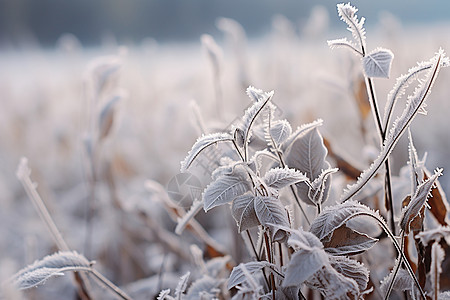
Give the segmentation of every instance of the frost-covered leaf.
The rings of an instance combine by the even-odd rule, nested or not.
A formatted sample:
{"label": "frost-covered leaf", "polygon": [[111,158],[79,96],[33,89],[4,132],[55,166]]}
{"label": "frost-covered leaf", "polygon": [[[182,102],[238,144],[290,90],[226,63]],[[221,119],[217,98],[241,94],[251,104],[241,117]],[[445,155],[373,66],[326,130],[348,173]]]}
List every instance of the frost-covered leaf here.
{"label": "frost-covered leaf", "polygon": [[251,136],[251,129],[255,121],[259,115],[263,110],[269,102],[273,95],[273,91],[267,93],[263,93],[259,90],[252,87],[247,88],[247,93],[251,99],[255,100],[254,104],[246,110],[241,123],[238,127],[242,130],[242,132],[244,139],[244,148],[248,143]]}
{"label": "frost-covered leaf", "polygon": [[187,170],[198,155],[206,148],[217,143],[222,142],[229,141],[233,141],[233,137],[228,133],[215,133],[211,134],[205,135],[199,138],[193,146],[191,150],[188,154],[186,158],[181,163],[181,172],[186,172]]}
{"label": "frost-covered leaf", "polygon": [[329,258],[331,266],[338,272],[346,277],[354,279],[357,283],[360,291],[364,291],[367,287],[369,279],[369,270],[361,263],[355,260],[351,259],[347,257],[337,256],[339,257],[330,256]]}
{"label": "frost-covered leaf", "polygon": [[169,300],[173,300],[174,298],[170,296],[170,289],[164,289],[166,290],[162,290],[159,294],[157,298],[157,300],[163,300],[167,299]]}
{"label": "frost-covered leaf", "polygon": [[190,272],[187,272],[187,273],[182,276],[181,276],[176,288],[175,292],[175,296],[177,300],[181,300],[182,295],[186,290],[188,282],[190,276]]}
{"label": "frost-covered leaf", "polygon": [[361,47],[365,47],[365,34],[364,23],[365,19],[363,16],[359,21],[356,14],[358,9],[350,5],[350,3],[345,4],[341,3],[342,4],[337,4],[338,13],[342,21],[348,24],[348,29],[352,34],[355,40]]}
{"label": "frost-covered leaf", "polygon": [[291,134],[292,133],[292,129],[290,123],[286,120],[278,120],[270,124],[270,129],[268,133],[268,138],[271,142],[270,143],[273,148],[277,148],[285,141],[286,141]]}
{"label": "frost-covered leaf", "polygon": [[269,98],[273,95],[273,92],[265,92],[252,86],[249,86],[246,91],[247,94],[251,100],[255,102],[259,102],[261,101],[263,102]]}
{"label": "frost-covered leaf", "polygon": [[281,145],[281,150],[286,153],[288,149],[292,144],[298,137],[303,135],[315,128],[324,124],[322,119],[319,119],[315,121],[310,123],[304,124],[296,129],[296,131],[291,134],[285,142]]}
{"label": "frost-covered leaf", "polygon": [[332,236],[329,241],[323,243],[325,251],[332,255],[354,255],[359,254],[369,249],[375,245],[378,241],[378,239],[373,238],[365,234],[360,233],[350,228],[343,224],[339,228],[335,229]]}
{"label": "frost-covered leaf", "polygon": [[220,160],[220,166],[218,167],[212,172],[211,177],[214,180],[216,180],[222,176],[227,175],[233,175],[234,173],[239,174],[245,174],[245,167],[243,167],[242,162],[238,161],[235,161],[228,157],[222,157]]}
{"label": "frost-covered leaf", "polygon": [[319,270],[325,265],[329,263],[328,256],[324,250],[320,248],[316,247],[306,248],[300,249],[293,254],[286,269],[285,273],[285,277],[283,281],[282,286],[286,287],[291,286],[299,286]]}
{"label": "frost-covered leaf", "polygon": [[183,299],[187,300],[191,300],[206,299],[201,297],[201,293],[205,293],[213,295],[217,295],[218,293],[218,286],[221,284],[223,280],[213,278],[207,275],[205,275],[193,282],[191,286],[190,286],[186,295]]}
{"label": "frost-covered leaf", "polygon": [[301,173],[301,172],[294,169],[284,168],[273,168],[268,171],[265,175],[263,180],[268,186],[274,188],[278,190],[286,186],[303,181],[307,180],[307,176]]}
{"label": "frost-covered leaf", "polygon": [[221,71],[221,65],[223,58],[223,52],[219,45],[217,44],[212,36],[208,34],[202,34],[201,39],[202,47],[208,56],[214,72],[217,76]]}
{"label": "frost-covered leaf", "polygon": [[26,273],[21,276],[14,281],[14,284],[19,290],[31,288],[39,285],[45,283],[45,281],[52,277],[59,276],[63,276],[65,271],[74,271],[78,268],[59,268],[61,269],[43,267],[32,272]]}
{"label": "frost-covered leaf", "polygon": [[349,41],[345,38],[341,38],[341,39],[328,40],[327,42],[329,47],[332,49],[339,48],[348,48],[352,50],[359,55],[362,56],[362,53],[358,50],[357,50],[355,45],[351,42]]}
{"label": "frost-covered leaf", "polygon": [[276,266],[268,262],[264,261],[259,261],[255,262],[252,262],[242,263],[235,267],[233,269],[230,275],[227,286],[229,290],[237,285],[241,284],[247,280],[245,274],[243,270],[243,266],[244,266],[247,272],[252,276],[263,269],[265,267],[269,267],[276,268]]}
{"label": "frost-covered leaf", "polygon": [[367,77],[376,78],[389,78],[390,71],[392,60],[394,56],[391,50],[381,48],[377,48],[370,53],[365,56],[362,61],[364,71]]}
{"label": "frost-covered leaf", "polygon": [[410,225],[413,220],[419,213],[422,208],[425,204],[428,197],[435,181],[436,181],[438,177],[442,175],[442,169],[437,169],[434,175],[419,185],[415,193],[412,197],[407,207],[402,210],[402,216],[400,222],[400,226],[403,231],[408,235],[410,229]]}
{"label": "frost-covered leaf", "polygon": [[88,73],[90,77],[93,90],[94,94],[93,96],[98,97],[103,93],[104,93],[108,86],[112,85],[115,79],[119,72],[118,72],[122,66],[122,62],[118,56],[113,55],[111,56],[106,56],[97,58],[90,62],[88,69]]}
{"label": "frost-covered leaf", "polygon": [[[381,216],[376,212],[372,210],[368,207],[356,201],[352,200],[333,206],[326,207],[316,218],[311,224],[309,231],[319,238],[323,242],[329,242],[331,238],[334,231],[339,228],[349,220],[357,216],[371,215],[376,217],[378,219],[382,220]],[[374,220],[374,226],[376,223]]]}
{"label": "frost-covered leaf", "polygon": [[234,128],[233,133],[234,140],[239,147],[243,147],[244,143],[244,133],[242,129],[240,128]]}
{"label": "frost-covered leaf", "polygon": [[328,179],[332,174],[339,170],[336,168],[330,168],[329,162],[324,163],[329,167],[323,170],[321,174],[308,186],[309,190],[308,195],[309,199],[316,204],[325,202],[328,198],[329,191],[330,185]]}
{"label": "frost-covered leaf", "polygon": [[239,232],[241,232],[257,226],[260,224],[254,208],[254,195],[250,193],[245,194],[237,197],[233,200],[232,207],[232,214],[238,225]]}
{"label": "frost-covered leaf", "polygon": [[200,211],[203,205],[202,201],[198,199],[196,199],[189,210],[182,218],[178,218],[177,223],[177,225],[175,229],[175,233],[179,235],[181,234],[192,218],[194,218],[196,214]]}
{"label": "frost-covered leaf", "polygon": [[323,139],[316,127],[303,135],[297,138],[291,147],[289,152],[286,158],[287,164],[290,168],[294,168],[305,173],[308,178],[312,181],[321,174],[324,167],[325,158],[327,154],[327,150],[323,143]]}
{"label": "frost-covered leaf", "polygon": [[408,98],[407,105],[400,117],[397,118],[389,132],[384,142],[381,152],[377,159],[373,162],[369,168],[362,173],[355,184],[349,185],[342,195],[341,200],[343,202],[347,201],[357,194],[378,171],[388,157],[402,135],[419,111],[420,108],[424,103],[431,90],[433,84],[437,77],[444,58],[444,53],[441,49],[435,57],[433,66],[429,71],[426,80],[421,83],[412,96]]}
{"label": "frost-covered leaf", "polygon": [[[397,101],[401,96],[405,94],[406,89],[414,80],[418,78],[418,75],[425,71],[430,69],[434,64],[434,58],[429,61],[418,63],[418,65],[408,70],[408,73],[397,78],[396,83],[392,89],[389,93],[387,98],[383,120],[383,129],[386,131],[388,127],[395,105]],[[450,65],[449,58],[445,56],[442,61],[442,67],[446,67]]]}
{"label": "frost-covered leaf", "polygon": [[[330,167],[329,163],[325,159],[328,151],[324,145],[323,139],[316,127],[315,127],[301,135],[299,135],[289,148],[289,151],[286,156],[286,163],[288,167],[298,170],[306,175],[311,183],[322,174],[322,172]],[[301,200],[311,205],[315,205],[314,200],[309,197],[310,188],[308,184],[302,182],[297,184],[296,185],[298,193]],[[324,187],[325,194],[329,187],[329,180]]]}
{"label": "frost-covered leaf", "polygon": [[[254,199],[254,205],[255,211],[259,221],[264,226],[270,226],[270,224],[274,224],[282,226],[289,227],[290,226],[286,211],[277,198],[270,196],[256,196]],[[277,232],[280,230],[275,228],[272,232],[272,236],[275,237],[275,240],[278,240]]]}
{"label": "frost-covered leaf", "polygon": [[314,247],[321,249],[323,249],[323,246],[321,241],[313,234],[309,232],[305,231],[304,232],[301,228],[297,229],[293,229],[285,227],[280,227],[280,229],[290,233],[290,235],[288,241],[288,245],[294,249],[294,250],[305,249],[310,249]]}
{"label": "frost-covered leaf", "polygon": [[251,190],[251,186],[246,177],[238,176],[230,176],[226,175],[220,177],[209,185],[208,185],[203,194],[204,206],[205,212],[217,206],[226,204],[230,202],[235,198]]}
{"label": "frost-covered leaf", "polygon": [[16,273],[12,278],[14,285],[19,289],[27,289],[43,283],[52,276],[62,276],[65,271],[89,271],[91,268],[91,263],[83,256],[74,251],[73,252],[67,251],[65,252],[59,252],[45,257],[41,260],[37,261]]}
{"label": "frost-covered leaf", "polygon": [[100,112],[99,119],[99,139],[101,140],[108,136],[110,132],[114,122],[114,117],[116,104],[120,99],[124,97],[123,93],[118,93],[120,94],[115,95],[107,102],[105,104],[102,108]]}
{"label": "frost-covered leaf", "polygon": [[360,291],[357,283],[354,279],[347,277],[340,273],[335,269],[328,263],[320,269],[312,276],[305,282],[308,287],[319,290],[323,296],[327,299],[337,299],[341,300],[354,299],[358,299],[360,295]]}
{"label": "frost-covered leaf", "polygon": [[422,169],[423,166],[418,167],[420,163],[416,149],[414,145],[410,128],[408,128],[408,137],[409,143],[408,148],[409,156],[409,160],[408,162],[410,167],[411,181],[411,194],[413,194],[416,190],[419,182],[423,180],[423,177],[424,173]]}
{"label": "frost-covered leaf", "polygon": [[[430,209],[432,214],[440,224],[447,227],[450,223],[448,216],[448,212],[450,211],[450,207],[445,192],[440,183],[438,178],[435,182],[435,187],[431,191],[431,196],[428,200],[428,204],[430,205]],[[425,167],[424,169],[423,179],[425,180],[431,176],[429,171]]]}

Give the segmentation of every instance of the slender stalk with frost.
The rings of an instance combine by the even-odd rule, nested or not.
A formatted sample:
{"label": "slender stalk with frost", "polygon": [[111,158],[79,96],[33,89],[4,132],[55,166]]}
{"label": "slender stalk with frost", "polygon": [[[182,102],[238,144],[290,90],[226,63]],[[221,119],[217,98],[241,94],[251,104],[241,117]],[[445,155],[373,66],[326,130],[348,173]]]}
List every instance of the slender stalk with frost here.
{"label": "slender stalk with frost", "polygon": [[[40,217],[51,234],[52,237],[57,246],[61,251],[70,252],[70,248],[68,246],[50,215],[42,199],[36,189],[36,184],[33,183],[30,177],[31,170],[28,166],[28,162],[26,158],[22,158],[16,173],[18,178],[21,182],[26,192],[33,204]],[[100,283],[124,299],[131,299],[129,296],[100,273],[89,266],[81,269],[78,267],[73,269],[75,278],[77,283],[80,282],[80,296],[84,299],[91,299],[88,292],[87,287],[88,281],[86,277],[76,271],[87,271],[93,275]],[[66,270],[64,268],[57,271],[58,274]],[[68,269],[69,272],[72,269]]]}
{"label": "slender stalk with frost", "polygon": [[[61,234],[53,220],[42,199],[36,189],[36,184],[32,182],[30,177],[31,173],[31,169],[29,167],[27,158],[23,157],[20,162],[17,170],[16,175],[19,180],[22,184],[28,196],[39,215],[40,218],[44,223],[51,236],[58,248],[63,251],[70,251],[69,247],[63,238]],[[79,294],[81,298],[86,299],[92,299],[89,295],[88,288],[88,280],[83,276],[80,277],[77,273],[74,274],[76,283],[79,284]]]}

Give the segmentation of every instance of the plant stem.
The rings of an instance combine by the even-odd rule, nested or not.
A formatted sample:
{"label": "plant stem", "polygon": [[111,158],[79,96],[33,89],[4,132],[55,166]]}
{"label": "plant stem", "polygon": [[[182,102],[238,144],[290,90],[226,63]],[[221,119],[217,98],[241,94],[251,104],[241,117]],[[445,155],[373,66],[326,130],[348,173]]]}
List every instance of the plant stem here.
{"label": "plant stem", "polygon": [[99,272],[96,270],[92,268],[90,271],[90,272],[98,281],[111,290],[121,298],[127,300],[131,300],[132,298],[119,288],[110,281]]}
{"label": "plant stem", "polygon": [[239,149],[238,144],[237,146],[236,142],[234,138],[232,141],[236,151],[240,157],[243,163],[244,161],[245,163],[245,160]]}
{"label": "plant stem", "polygon": [[[26,158],[22,158],[17,171],[17,177],[22,184],[26,192],[37,212],[41,220],[43,221],[59,250],[66,251],[70,251],[69,247],[63,238],[52,218],[43,200],[37,191],[36,186],[32,181],[30,176],[31,170],[28,165],[28,162]],[[86,277],[81,274],[74,273],[75,281],[78,286],[78,293],[81,299],[91,299],[89,292],[89,283]]]}
{"label": "plant stem", "polygon": [[367,83],[366,87],[370,90],[368,92],[371,105],[374,116],[374,117],[381,140],[384,141],[385,137],[385,133],[384,133],[382,124],[376,98],[373,84],[372,79],[368,77],[366,77]]}
{"label": "plant stem", "polygon": [[391,180],[391,176],[389,158],[385,161],[385,168],[386,172],[385,181],[385,188],[386,186],[385,192],[385,196],[388,201],[390,209],[389,210],[390,216],[390,220],[389,220],[392,233],[396,236],[396,230],[394,216],[393,198]]}
{"label": "plant stem", "polygon": [[[393,277],[388,287],[388,289],[384,299],[387,300],[388,300],[390,295],[395,281],[395,277],[396,277],[401,265],[402,261],[402,257],[400,255],[398,258],[398,262],[395,266]],[[401,239],[401,249],[403,252],[404,246],[404,232],[402,232]]]}
{"label": "plant stem", "polygon": [[397,251],[401,256],[401,259],[403,259],[407,270],[409,274],[415,283],[423,299],[423,300],[427,300],[425,294],[416,277],[413,270],[406,257],[402,250],[402,249],[396,240],[394,235],[393,234],[386,225],[385,222],[374,215],[367,213],[357,213],[348,218],[348,220],[359,215],[364,215],[369,216],[375,219],[390,238],[394,246]]}
{"label": "plant stem", "polygon": [[[246,230],[247,235],[251,244],[253,250],[257,261],[261,261],[261,260],[260,256],[259,256],[257,251],[250,234],[249,230]],[[263,276],[268,287],[270,286],[264,268],[262,270]]]}
{"label": "plant stem", "polygon": [[46,207],[42,199],[36,189],[36,187],[31,180],[29,176],[24,177],[19,177],[19,178],[27,194],[39,215],[41,219],[44,223],[49,231],[55,243],[60,250],[65,251],[70,251],[68,246],[62,237],[62,236],[56,225],[51,217],[49,212]]}
{"label": "plant stem", "polygon": [[282,244],[278,242],[279,253],[280,257],[280,265],[282,268],[284,264],[283,260],[283,257]]}
{"label": "plant stem", "polygon": [[260,258],[258,254],[255,246],[252,239],[249,231],[247,229],[246,231],[247,235],[254,253],[257,260],[260,261]]}
{"label": "plant stem", "polygon": [[[267,234],[267,231],[264,232],[264,237],[266,248],[266,253],[267,257],[266,258],[269,263],[273,263],[273,257],[271,253],[271,250],[269,238]],[[275,300],[275,292],[276,288],[275,283],[274,276],[272,272],[270,272],[270,280],[271,284],[270,286],[272,293],[272,299]]]}
{"label": "plant stem", "polygon": [[[369,97],[374,117],[380,137],[382,146],[384,142],[386,137],[386,132],[383,128],[381,120],[377,102],[373,83],[371,78],[365,77],[366,79]],[[391,182],[391,176],[389,162],[389,158],[387,158],[385,162],[385,204],[387,204],[390,214],[390,224],[391,230],[394,235],[396,234],[393,208],[393,200]],[[363,48],[363,53],[365,52]]]}
{"label": "plant stem", "polygon": [[299,288],[298,293],[299,298],[301,298],[303,300],[307,300],[305,296],[303,294],[301,290],[301,288]]}

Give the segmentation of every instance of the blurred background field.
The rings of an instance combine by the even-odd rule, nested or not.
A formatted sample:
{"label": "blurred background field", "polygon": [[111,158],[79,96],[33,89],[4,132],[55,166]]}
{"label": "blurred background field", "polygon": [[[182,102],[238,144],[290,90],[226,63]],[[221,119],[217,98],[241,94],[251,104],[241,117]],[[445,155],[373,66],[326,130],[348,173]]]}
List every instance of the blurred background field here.
{"label": "blurred background field", "polygon": [[[111,199],[109,181],[100,175],[97,184],[98,209],[93,220],[93,245],[90,259],[95,259],[106,275],[121,285],[158,275],[165,254],[156,234],[134,216],[143,209],[171,233],[175,225],[158,201],[154,190],[146,189],[145,180],[153,180],[165,188],[170,179],[179,172],[179,165],[200,133],[192,107],[197,106],[209,132],[226,128],[241,115],[250,102],[244,91],[248,85],[275,92],[274,102],[294,127],[320,118],[324,120],[323,134],[335,147],[363,168],[367,167],[378,146],[372,119],[368,118],[363,126],[374,132],[373,139],[364,140],[360,133],[361,122],[355,97],[361,77],[358,59],[343,49],[330,50],[325,41],[347,34],[336,16],[335,2],[323,1],[177,1],[61,1],[0,1],[0,218],[0,279],[4,279],[30,262],[54,251],[55,247],[15,175],[20,158],[26,155],[32,170],[32,177],[61,231],[73,249],[83,252],[86,230],[86,209],[89,196],[89,164],[85,148],[93,121],[112,95],[119,95],[111,130],[99,146],[99,174],[113,174],[116,195],[126,212],[117,213]],[[367,33],[369,50],[381,46],[392,50],[395,55],[390,79],[375,80],[378,97],[382,107],[395,79],[419,61],[430,59],[439,48],[450,51],[450,2],[433,0],[425,8],[422,1],[355,1],[359,15],[368,18]],[[427,168],[444,167],[444,175],[440,180],[446,191],[450,191],[450,135],[448,130],[450,110],[450,72],[444,68],[428,100],[428,116],[419,116],[412,125],[414,140],[420,156],[428,152]],[[93,72],[103,63],[116,66],[106,93],[92,101]],[[26,295],[34,299],[72,293],[70,278],[54,280]],[[209,33],[220,47],[218,84],[208,55],[201,43],[200,35]],[[395,176],[408,159],[406,138],[395,150],[393,163]],[[218,225],[227,221],[225,217],[218,224],[200,216],[216,237],[229,247],[228,232]],[[181,275],[188,266],[181,267],[175,263],[181,259],[172,253],[166,258],[165,269],[167,273]],[[232,18],[242,25],[243,32],[231,22],[218,21],[220,17]]]}

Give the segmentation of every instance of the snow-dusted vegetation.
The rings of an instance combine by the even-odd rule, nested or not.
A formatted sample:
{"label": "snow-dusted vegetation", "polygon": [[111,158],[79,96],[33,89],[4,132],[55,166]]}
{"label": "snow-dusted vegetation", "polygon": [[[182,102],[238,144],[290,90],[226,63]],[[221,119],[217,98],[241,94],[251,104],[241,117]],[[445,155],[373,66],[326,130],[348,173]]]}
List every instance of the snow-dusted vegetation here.
{"label": "snow-dusted vegetation", "polygon": [[4,51],[0,57],[0,96],[4,100],[0,115],[0,299],[394,299],[450,299],[450,249],[449,204],[444,193],[449,190],[450,148],[449,120],[450,108],[448,37],[437,28],[411,29],[400,27],[393,16],[383,17],[377,27],[365,28],[363,14],[350,4],[337,4],[337,14],[329,17],[342,19],[342,30],[330,31],[324,8],[317,8],[300,32],[283,16],[274,17],[272,32],[256,40],[248,40],[243,27],[232,19],[223,18],[216,20],[222,36],[203,35],[196,44],[160,44],[150,39],[139,45],[85,49],[73,35],[62,36],[55,50]]}

